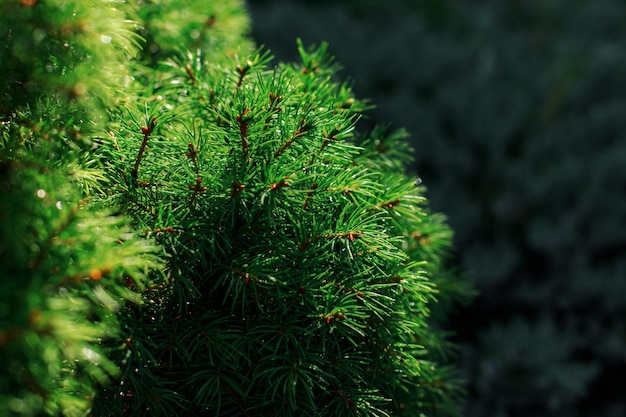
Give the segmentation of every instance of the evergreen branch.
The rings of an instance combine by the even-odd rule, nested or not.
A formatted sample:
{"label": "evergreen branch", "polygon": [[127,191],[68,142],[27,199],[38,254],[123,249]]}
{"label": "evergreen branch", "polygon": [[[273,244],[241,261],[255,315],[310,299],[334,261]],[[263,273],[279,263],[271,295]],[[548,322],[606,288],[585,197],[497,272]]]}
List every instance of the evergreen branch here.
{"label": "evergreen branch", "polygon": [[136,158],[131,172],[131,176],[133,184],[136,185],[137,181],[139,167],[149,139],[152,134],[154,129],[156,125],[156,117],[152,117],[147,125],[141,127],[141,131],[143,135],[143,138]]}
{"label": "evergreen branch", "polygon": [[248,133],[249,117],[250,116],[246,117],[250,111],[249,109],[244,109],[242,113],[236,117],[237,124],[239,129],[242,151],[242,155],[244,160],[248,160],[249,144],[248,137]]}
{"label": "evergreen branch", "polygon": [[[354,288],[351,288],[347,286],[337,283],[333,283],[336,289],[340,289],[342,291],[346,293],[354,294],[357,298],[362,299],[366,297],[366,294]],[[324,279],[323,283],[326,284],[330,283],[329,281],[325,280]]]}
{"label": "evergreen branch", "polygon": [[164,228],[157,228],[148,230],[144,232],[144,237],[149,237],[154,234],[157,235],[164,233],[180,233],[180,230],[178,230],[172,227],[166,227]]}
{"label": "evergreen branch", "polygon": [[225,266],[225,269],[236,274],[237,275],[243,278],[244,278],[245,283],[248,284],[253,278],[254,280],[258,279],[258,276],[257,276],[248,272],[242,271],[238,269],[229,266]]}
{"label": "evergreen branch", "polygon": [[197,156],[200,151],[196,149],[192,143],[188,143],[188,152],[184,155],[187,157],[192,160],[193,163],[195,168],[195,173],[198,174],[199,172],[199,167],[198,163]]}
{"label": "evergreen branch", "polygon": [[290,138],[287,139],[279,149],[274,152],[274,158],[278,158],[295,140],[313,128],[313,124],[303,119],[299,122],[299,127],[295,131]]}
{"label": "evergreen branch", "polygon": [[361,187],[357,185],[347,185],[349,186],[333,187],[329,187],[324,190],[327,191],[339,191],[346,195],[350,195],[353,191],[359,191]]}
{"label": "evergreen branch", "polygon": [[322,143],[320,150],[322,150],[327,146],[333,142],[335,142],[338,140],[337,136],[340,132],[339,128],[334,128],[331,132],[322,134],[324,139]]}
{"label": "evergreen branch", "polygon": [[347,394],[342,390],[337,387],[332,388],[337,395],[337,396],[342,399],[349,408],[356,411],[358,408],[354,402],[352,400],[348,394]]}
{"label": "evergreen branch", "polygon": [[157,213],[152,209],[146,205],[137,200],[134,195],[131,195],[127,190],[126,192],[122,191],[122,197],[132,205],[133,205],[138,208],[143,212],[148,214],[153,218],[157,218]]}
{"label": "evergreen branch", "polygon": [[239,89],[243,85],[245,77],[252,72],[257,71],[263,69],[272,58],[268,51],[262,51],[258,50],[243,64],[238,63],[235,67],[236,72],[238,75],[238,79],[236,83],[236,88]]}
{"label": "evergreen branch", "polygon": [[278,107],[278,106],[282,100],[283,102],[284,96],[271,92],[269,94],[269,102],[268,111],[271,112],[278,112],[282,111],[282,107]]}
{"label": "evergreen branch", "polygon": [[189,190],[193,191],[193,192],[190,197],[190,204],[194,203],[197,196],[201,193],[207,190],[207,186],[202,186],[202,177],[197,177],[195,181],[194,185],[189,185],[188,188]]}
{"label": "evergreen branch", "polygon": [[236,66],[236,70],[239,75],[239,77],[236,84],[237,88],[239,88],[243,85],[243,81],[246,75],[250,70],[252,66],[252,62],[248,61],[245,65],[238,65]]}
{"label": "evergreen branch", "polygon": [[398,198],[394,200],[386,201],[382,202],[375,205],[375,208],[383,208],[385,207],[389,209],[392,209],[399,204],[400,204],[401,200],[402,199]]}
{"label": "evergreen branch", "polygon": [[231,196],[234,197],[236,196],[246,188],[246,186],[237,182],[233,182],[232,186],[232,191]]}
{"label": "evergreen branch", "polygon": [[197,80],[195,76],[195,74],[190,64],[186,64],[185,67],[186,72],[188,76],[191,81],[192,85],[194,85],[194,87],[197,83]]}
{"label": "evergreen branch", "polygon": [[321,235],[318,235],[319,238],[329,239],[346,238],[351,242],[355,241],[357,239],[365,234],[365,232],[358,230],[357,231],[353,231],[336,233],[329,233]]}
{"label": "evergreen branch", "polygon": [[288,180],[289,178],[289,176],[285,176],[284,179],[279,182],[272,183],[270,186],[270,190],[275,191],[280,189],[284,187],[288,187],[290,184]]}

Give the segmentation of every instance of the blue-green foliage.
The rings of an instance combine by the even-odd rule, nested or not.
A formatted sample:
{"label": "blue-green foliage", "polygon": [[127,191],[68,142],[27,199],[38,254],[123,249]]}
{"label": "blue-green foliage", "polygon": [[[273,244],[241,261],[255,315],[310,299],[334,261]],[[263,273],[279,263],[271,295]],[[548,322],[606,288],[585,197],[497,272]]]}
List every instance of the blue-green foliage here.
{"label": "blue-green foliage", "polygon": [[624,372],[626,289],[626,260],[622,254],[626,237],[625,161],[626,63],[624,52],[626,7],[622,2],[607,0],[592,1],[466,2],[420,1],[373,2],[347,1],[320,6],[306,3],[252,2],[256,40],[269,46],[281,58],[281,50],[290,51],[287,40],[298,34],[308,41],[328,40],[348,76],[355,79],[355,91],[378,104],[372,120],[392,120],[411,131],[418,172],[423,178],[434,206],[447,214],[454,229],[460,262],[482,292],[473,307],[462,312],[454,322],[463,345],[464,371],[469,383],[468,416],[622,416],[626,407],[619,381]]}

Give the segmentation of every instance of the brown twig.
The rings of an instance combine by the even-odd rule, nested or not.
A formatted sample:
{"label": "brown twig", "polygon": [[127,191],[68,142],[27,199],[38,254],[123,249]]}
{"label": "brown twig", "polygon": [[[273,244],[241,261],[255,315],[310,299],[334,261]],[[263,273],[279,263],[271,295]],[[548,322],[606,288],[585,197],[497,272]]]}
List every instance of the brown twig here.
{"label": "brown twig", "polygon": [[139,167],[149,139],[153,131],[156,126],[156,118],[153,116],[147,126],[142,126],[141,129],[143,136],[142,142],[140,146],[139,151],[132,170],[131,174],[133,185],[137,185],[137,180]]}
{"label": "brown twig", "polygon": [[301,121],[299,126],[293,134],[274,154],[274,158],[278,158],[296,139],[313,128],[312,124],[303,119]]}

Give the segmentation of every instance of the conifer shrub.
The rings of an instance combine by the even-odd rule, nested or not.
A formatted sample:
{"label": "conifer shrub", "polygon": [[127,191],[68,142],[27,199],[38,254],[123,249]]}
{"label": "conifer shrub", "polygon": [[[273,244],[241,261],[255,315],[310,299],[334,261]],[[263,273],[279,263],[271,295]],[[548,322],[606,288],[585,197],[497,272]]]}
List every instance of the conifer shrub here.
{"label": "conifer shrub", "polygon": [[457,415],[461,389],[449,364],[451,349],[444,332],[432,322],[433,304],[439,303],[438,313],[470,293],[461,280],[445,266],[452,235],[442,215],[430,212],[419,179],[404,172],[411,158],[404,131],[380,127],[362,133],[356,126],[369,104],[354,97],[349,84],[336,79],[337,66],[324,44],[309,48],[298,42],[299,62],[270,66],[271,54],[248,39],[249,22],[241,2],[194,1],[76,2],[2,2],[2,7],[19,27],[3,20],[6,61],[14,63],[3,84],[2,155],[0,177],[8,192],[1,195],[3,298],[0,308],[0,348],[7,364],[2,370],[0,411],[17,415],[110,416],[383,416]]}

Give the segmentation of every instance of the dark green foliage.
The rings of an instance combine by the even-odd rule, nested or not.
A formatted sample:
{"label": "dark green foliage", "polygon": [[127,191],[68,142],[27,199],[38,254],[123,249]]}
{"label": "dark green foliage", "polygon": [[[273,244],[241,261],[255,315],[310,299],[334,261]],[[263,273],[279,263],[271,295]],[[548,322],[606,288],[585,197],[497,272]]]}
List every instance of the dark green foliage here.
{"label": "dark green foliage", "polygon": [[623,22],[626,15],[624,3],[611,0],[589,1],[472,2],[434,1],[363,2],[346,0],[323,9],[293,2],[253,2],[254,36],[283,59],[291,54],[285,31],[311,42],[327,39],[355,82],[355,91],[379,104],[371,120],[390,120],[409,129],[415,149],[415,164],[428,188],[433,206],[449,215],[461,261],[482,295],[452,323],[463,345],[462,358],[470,395],[467,410],[468,416],[620,416],[626,413],[622,386],[626,345],[624,232],[625,228],[624,171],[625,58],[621,50],[626,38]]}
{"label": "dark green foliage", "polygon": [[[171,415],[182,403],[188,415],[227,415],[290,416],[299,413],[324,416],[453,414],[457,388],[448,368],[436,366],[446,342],[427,323],[430,301],[450,299],[455,280],[443,273],[441,261],[451,237],[440,216],[428,214],[416,179],[404,176],[402,160],[409,154],[401,141],[405,135],[377,129],[367,136],[354,135],[354,126],[365,105],[354,98],[347,85],[333,82],[335,67],[324,46],[308,51],[300,44],[301,64],[267,68],[268,53],[259,51],[239,60],[204,60],[202,54],[172,65],[170,81],[137,102],[140,108],[122,110],[112,145],[104,148],[114,178],[113,199],[135,219],[138,228],[164,245],[169,257],[167,272],[171,285],[151,293],[152,307],[129,326],[129,360],[133,364],[119,386],[109,391],[104,403],[117,402],[132,415],[142,415],[148,407],[156,415]],[[153,392],[150,400],[136,393]]]}

